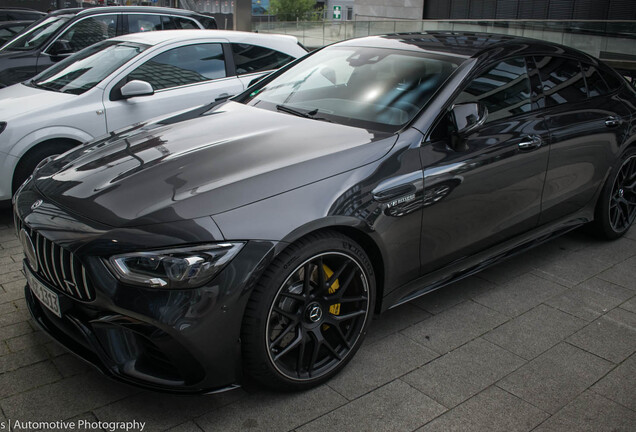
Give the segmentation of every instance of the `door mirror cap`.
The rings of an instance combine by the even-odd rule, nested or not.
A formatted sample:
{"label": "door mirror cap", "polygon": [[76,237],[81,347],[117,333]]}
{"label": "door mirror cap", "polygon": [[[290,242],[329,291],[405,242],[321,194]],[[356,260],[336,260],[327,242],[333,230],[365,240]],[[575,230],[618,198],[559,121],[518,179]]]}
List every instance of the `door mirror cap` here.
{"label": "door mirror cap", "polygon": [[453,106],[450,113],[452,125],[455,127],[455,131],[460,135],[465,135],[471,132],[480,126],[483,125],[487,118],[488,114],[488,110],[482,103],[476,102],[470,102],[468,103],[461,103]]}
{"label": "door mirror cap", "polygon": [[48,50],[49,55],[54,56],[70,55],[73,51],[71,44],[67,40],[59,39],[52,43]]}
{"label": "door mirror cap", "polygon": [[121,87],[120,91],[123,98],[129,98],[141,96],[148,96],[154,94],[154,90],[151,84],[145,81],[137,80],[132,80]]}

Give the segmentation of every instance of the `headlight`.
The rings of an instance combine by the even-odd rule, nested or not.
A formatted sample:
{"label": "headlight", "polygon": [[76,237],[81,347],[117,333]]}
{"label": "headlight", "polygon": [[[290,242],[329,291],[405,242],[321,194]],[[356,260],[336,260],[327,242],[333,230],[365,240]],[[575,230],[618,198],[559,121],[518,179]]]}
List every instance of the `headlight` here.
{"label": "headlight", "polygon": [[124,283],[159,288],[192,288],[201,286],[208,282],[228,264],[243,247],[244,243],[218,243],[194,247],[182,248],[158,251],[130,253],[113,256],[104,261],[117,278]]}

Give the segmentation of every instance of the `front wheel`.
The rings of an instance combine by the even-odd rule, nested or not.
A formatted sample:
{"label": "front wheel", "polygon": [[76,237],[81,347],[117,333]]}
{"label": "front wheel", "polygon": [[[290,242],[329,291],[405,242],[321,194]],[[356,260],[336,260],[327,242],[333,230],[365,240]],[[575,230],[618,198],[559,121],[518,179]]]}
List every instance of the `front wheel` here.
{"label": "front wheel", "polygon": [[595,220],[595,231],[601,236],[607,239],[617,239],[627,232],[636,218],[636,149],[632,148],[626,151],[617,165],[612,171],[602,191],[597,206]]}
{"label": "front wheel", "polygon": [[244,319],[242,335],[245,362],[248,374],[266,386],[279,389],[298,390],[313,387],[327,380],[341,370],[360,347],[370,321],[375,299],[375,280],[372,266],[365,252],[356,242],[336,232],[325,232],[308,236],[287,248],[275,261],[254,290],[247,307]]}

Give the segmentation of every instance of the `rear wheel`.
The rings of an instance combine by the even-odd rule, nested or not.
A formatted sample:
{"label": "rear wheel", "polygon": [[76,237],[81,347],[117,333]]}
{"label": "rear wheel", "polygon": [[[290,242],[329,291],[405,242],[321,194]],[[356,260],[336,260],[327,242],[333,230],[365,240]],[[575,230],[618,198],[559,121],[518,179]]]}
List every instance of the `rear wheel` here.
{"label": "rear wheel", "polygon": [[259,382],[274,388],[295,390],[313,387],[325,381],[340,371],[353,356],[361,344],[370,321],[375,299],[375,282],[371,265],[367,255],[357,243],[339,233],[326,232],[308,236],[290,247],[274,262],[255,289],[246,310],[243,327],[243,348],[248,373]]}
{"label": "rear wheel", "polygon": [[608,239],[615,239],[620,237],[628,231],[636,218],[636,149],[632,148],[626,151],[618,164],[612,171],[603,189],[597,205],[594,230],[601,236]]}

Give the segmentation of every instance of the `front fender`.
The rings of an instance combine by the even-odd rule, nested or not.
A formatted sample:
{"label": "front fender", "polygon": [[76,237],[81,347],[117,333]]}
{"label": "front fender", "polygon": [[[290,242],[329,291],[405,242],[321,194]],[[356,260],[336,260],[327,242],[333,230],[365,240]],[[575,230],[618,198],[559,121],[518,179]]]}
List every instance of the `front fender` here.
{"label": "front fender", "polygon": [[27,151],[42,142],[54,139],[70,139],[82,143],[95,139],[92,135],[80,129],[66,126],[52,126],[33,131],[22,137],[13,145],[8,150],[9,155],[19,158],[23,156]]}

